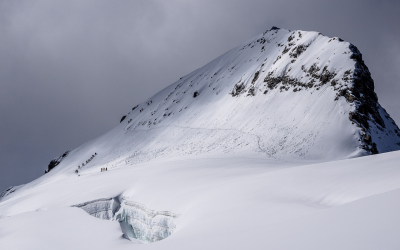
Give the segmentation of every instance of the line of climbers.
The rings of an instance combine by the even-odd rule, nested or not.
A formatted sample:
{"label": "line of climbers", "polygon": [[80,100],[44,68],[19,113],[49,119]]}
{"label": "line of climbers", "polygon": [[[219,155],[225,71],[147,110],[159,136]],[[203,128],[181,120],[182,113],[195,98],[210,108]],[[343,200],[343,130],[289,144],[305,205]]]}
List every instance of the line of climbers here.
{"label": "line of climbers", "polygon": [[[95,154],[91,156],[87,161],[86,159],[86,164],[90,163],[91,160],[96,156],[97,156],[97,155],[96,151]],[[79,170],[81,167],[79,164],[77,171],[76,169],[75,172],[77,175],[79,172],[78,168]],[[82,163],[82,167],[84,167],[85,165],[85,163]]]}
{"label": "line of climbers", "polygon": [[101,172],[106,171],[107,171],[107,168],[101,168]]}

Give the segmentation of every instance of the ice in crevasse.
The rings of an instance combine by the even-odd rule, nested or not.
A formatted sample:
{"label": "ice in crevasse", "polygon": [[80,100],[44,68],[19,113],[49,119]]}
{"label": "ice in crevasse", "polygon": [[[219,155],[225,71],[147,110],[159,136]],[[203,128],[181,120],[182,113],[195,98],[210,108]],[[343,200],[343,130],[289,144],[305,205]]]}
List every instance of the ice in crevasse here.
{"label": "ice in crevasse", "polygon": [[74,207],[78,207],[82,209],[94,217],[106,220],[112,220],[116,211],[119,209],[120,205],[118,201],[116,199],[112,198],[105,198],[103,199],[99,199],[87,202],[80,204],[72,206]]}
{"label": "ice in crevasse", "polygon": [[120,202],[117,198],[104,198],[79,204],[74,206],[82,209],[94,217],[106,220],[113,220],[118,221],[125,238],[132,240],[135,239],[141,242],[155,242],[166,238],[171,235],[176,227],[173,220],[180,215],[167,211],[157,211],[149,209],[144,205],[136,202],[130,201],[123,197]]}

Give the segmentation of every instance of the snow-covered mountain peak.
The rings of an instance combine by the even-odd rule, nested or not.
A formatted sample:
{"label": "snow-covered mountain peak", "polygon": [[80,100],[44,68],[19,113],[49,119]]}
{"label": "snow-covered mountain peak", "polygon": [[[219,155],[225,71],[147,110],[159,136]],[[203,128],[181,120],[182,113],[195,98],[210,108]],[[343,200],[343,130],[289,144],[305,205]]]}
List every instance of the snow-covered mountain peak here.
{"label": "snow-covered mountain peak", "polygon": [[[273,27],[262,34],[231,50],[202,67],[189,74],[132,109],[117,129],[124,129],[126,135],[131,135],[139,139],[131,144],[132,152],[128,158],[135,161],[142,158],[150,158],[168,154],[195,154],[219,150],[224,152],[245,151],[257,152],[268,157],[285,158],[338,158],[389,151],[400,149],[400,132],[394,122],[378,103],[374,88],[374,83],[358,49],[353,45],[337,37],[329,38],[317,32],[293,31]],[[146,134],[145,140],[138,134]]]}
{"label": "snow-covered mountain peak", "polygon": [[271,158],[288,161],[294,160],[315,161],[333,160],[391,151],[400,149],[400,131],[395,123],[379,104],[374,89],[374,83],[358,49],[350,43],[336,37],[330,38],[319,33],[298,30],[294,31],[273,27],[268,30],[220,56],[204,66],[181,78],[144,102],[133,107],[131,111],[122,118],[120,125],[106,134],[71,151],[63,161],[57,171],[77,172],[96,171],[102,167],[114,167],[121,163],[130,164],[168,157],[173,157],[220,154]]}

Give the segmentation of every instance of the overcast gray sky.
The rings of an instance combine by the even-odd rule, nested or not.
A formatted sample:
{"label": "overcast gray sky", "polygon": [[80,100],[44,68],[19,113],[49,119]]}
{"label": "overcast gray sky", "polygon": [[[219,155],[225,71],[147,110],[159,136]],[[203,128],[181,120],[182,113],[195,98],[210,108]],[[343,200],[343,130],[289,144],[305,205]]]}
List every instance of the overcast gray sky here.
{"label": "overcast gray sky", "polygon": [[327,1],[315,0],[241,0],[194,0],[190,1],[146,0],[129,1],[77,0],[60,1],[56,0],[1,0],[0,5],[0,192],[9,186],[26,183],[42,175],[50,160],[73,148],[104,133],[118,124],[120,118],[134,106],[180,78],[210,61],[221,54],[273,26],[294,30],[298,29],[318,31],[328,36],[337,36],[356,45],[363,54],[364,60],[372,73],[379,101],[400,126],[400,14],[400,0],[362,0],[358,1],[344,0]]}

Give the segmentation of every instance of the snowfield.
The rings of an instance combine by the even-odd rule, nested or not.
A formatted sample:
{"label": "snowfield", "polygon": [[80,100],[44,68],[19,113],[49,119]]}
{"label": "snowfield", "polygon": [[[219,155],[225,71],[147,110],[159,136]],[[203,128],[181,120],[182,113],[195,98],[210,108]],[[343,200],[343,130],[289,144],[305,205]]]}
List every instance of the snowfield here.
{"label": "snowfield", "polygon": [[132,109],[115,129],[55,159],[45,175],[27,184],[11,188],[0,194],[0,249],[314,249],[398,249],[400,228],[400,167],[400,129],[379,104],[373,89],[373,81],[359,51],[353,45],[338,38],[330,38],[316,32],[294,31],[273,28],[224,54],[203,67],[189,74]]}
{"label": "snowfield", "polygon": [[[46,183],[29,184],[26,191],[0,203],[1,214],[10,216],[0,220],[0,244],[6,249],[132,249],[138,248],[155,249],[313,249],[397,249],[399,244],[400,174],[399,162],[400,151],[372,156],[308,165],[296,165],[250,158],[208,159],[187,159],[122,166],[111,171],[79,176],[72,176]],[[103,220],[90,216],[83,210],[72,205],[101,198],[122,196],[143,204],[152,209],[172,211],[181,215],[175,220],[176,228],[170,237],[154,243],[136,245],[122,237],[121,226],[115,221]]]}

